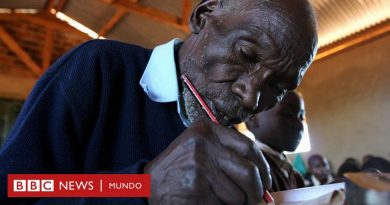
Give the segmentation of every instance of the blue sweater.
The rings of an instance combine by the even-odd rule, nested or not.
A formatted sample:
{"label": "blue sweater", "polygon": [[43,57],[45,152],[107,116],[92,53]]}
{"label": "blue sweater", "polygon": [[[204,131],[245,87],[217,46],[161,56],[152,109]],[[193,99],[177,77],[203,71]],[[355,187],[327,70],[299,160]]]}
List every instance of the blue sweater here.
{"label": "blue sweater", "polygon": [[166,148],[185,128],[177,112],[176,102],[168,103],[158,103],[151,101],[141,88],[139,82],[152,51],[139,47],[114,41],[102,40],[94,40],[83,44],[69,52],[52,65],[44,75],[38,81],[27,100],[9,136],[0,153],[0,204],[123,204],[147,204],[147,200],[140,198],[56,198],[34,199],[19,198],[11,199],[6,197],[6,188],[7,174],[16,173],[141,173],[145,163],[154,158]]}

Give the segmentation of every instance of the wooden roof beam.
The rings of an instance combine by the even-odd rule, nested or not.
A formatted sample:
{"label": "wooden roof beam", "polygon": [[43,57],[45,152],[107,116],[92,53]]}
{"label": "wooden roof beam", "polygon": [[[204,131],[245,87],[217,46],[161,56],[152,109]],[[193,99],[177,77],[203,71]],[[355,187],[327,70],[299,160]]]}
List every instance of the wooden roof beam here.
{"label": "wooden roof beam", "polygon": [[131,1],[125,0],[113,0],[115,1],[107,0],[102,0],[102,1],[107,3],[107,2],[114,6],[118,8],[123,9],[130,13],[140,15],[168,25],[186,32],[188,32],[188,27],[182,25],[182,21],[181,17],[176,16],[166,12],[150,7],[140,5]]}
{"label": "wooden roof beam", "polygon": [[42,52],[42,58],[43,60],[42,65],[43,69],[47,69],[50,66],[51,62],[51,60],[54,40],[53,36],[54,38],[53,30],[50,28],[46,28],[46,30],[44,48]]}
{"label": "wooden roof beam", "polygon": [[27,66],[35,75],[37,77],[41,76],[42,72],[42,70],[38,65],[29,55],[17,42],[0,24],[0,38],[9,49],[15,53],[23,63],[25,63]]}
{"label": "wooden roof beam", "polygon": [[[61,21],[57,19],[50,20],[50,18],[42,17],[39,16],[43,14],[24,14],[14,13],[12,14],[0,14],[0,20],[5,20],[9,21],[16,20],[23,20],[31,22],[36,24],[41,25],[47,28],[50,28],[54,30],[76,34],[84,37],[88,37],[89,39],[88,35],[83,33],[72,27],[66,23]],[[54,16],[51,18],[55,18]]]}
{"label": "wooden roof beam", "polygon": [[65,5],[66,4],[66,0],[59,0],[55,8],[56,11],[61,11]]}
{"label": "wooden roof beam", "polygon": [[50,13],[50,11],[53,7],[54,8],[56,2],[54,1],[56,0],[48,0],[47,3],[47,4],[45,8],[45,12]]}
{"label": "wooden roof beam", "polygon": [[111,19],[99,30],[98,34],[99,36],[103,36],[107,34],[123,17],[126,13],[125,9],[121,8],[119,8]]}
{"label": "wooden roof beam", "polygon": [[[111,4],[116,2],[118,0],[101,0],[107,3],[110,3]],[[127,0],[134,3],[138,3],[138,0]]]}
{"label": "wooden roof beam", "polygon": [[61,11],[65,5],[66,4],[66,0],[48,0],[47,4],[45,8],[45,12],[50,13],[51,13],[51,9],[54,9],[55,12]]}
{"label": "wooden roof beam", "polygon": [[181,25],[187,27],[188,25],[189,20],[191,13],[191,0],[184,0],[183,5],[181,21]]}

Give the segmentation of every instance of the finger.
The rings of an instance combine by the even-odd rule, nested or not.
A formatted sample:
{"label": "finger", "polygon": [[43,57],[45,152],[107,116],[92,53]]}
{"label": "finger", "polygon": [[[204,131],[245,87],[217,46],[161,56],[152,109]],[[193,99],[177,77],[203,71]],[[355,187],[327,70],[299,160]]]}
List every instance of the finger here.
{"label": "finger", "polygon": [[272,181],[270,172],[270,168],[268,164],[257,143],[244,135],[240,133],[235,130],[231,129],[221,126],[216,125],[212,127],[214,133],[222,145],[232,150],[238,154],[251,161],[258,167],[263,184],[265,189],[270,189]]}
{"label": "finger", "polygon": [[258,167],[255,164],[234,152],[221,146],[214,149],[212,154],[215,156],[215,160],[219,167],[225,175],[244,191],[247,198],[247,204],[257,204],[261,202],[263,194],[263,187]]}
{"label": "finger", "polygon": [[244,204],[245,200],[246,197],[244,192],[224,173],[217,167],[216,169],[211,169],[210,171],[209,180],[213,191],[218,198],[226,204],[236,205],[239,204]]}
{"label": "finger", "polygon": [[[186,146],[187,152],[183,155],[188,155],[187,159],[187,163],[192,164],[192,168],[194,168],[199,171],[196,173],[203,173],[202,175],[206,177],[209,183],[209,187],[206,188],[212,188],[206,193],[210,194],[212,190],[218,199],[219,198],[225,204],[244,204],[245,200],[245,193],[220,170],[219,166],[215,162],[214,157],[214,153],[210,152],[210,150],[215,150],[219,145],[220,149],[225,149],[219,143],[216,147],[214,142],[213,144],[207,137],[201,136],[193,137],[184,144],[189,144]],[[181,163],[181,161],[176,161],[177,163]],[[203,190],[198,191],[205,191],[204,187]]]}
{"label": "finger", "polygon": [[245,193],[225,175],[221,171],[213,159],[213,155],[210,156],[208,150],[213,149],[214,145],[205,137],[197,136],[199,137],[193,137],[184,144],[187,149],[187,152],[181,155],[186,155],[189,157],[181,157],[186,161],[180,160],[176,160],[175,163],[183,164],[187,164],[185,177],[183,177],[182,187],[187,187],[188,192],[197,195],[201,203],[197,204],[210,204],[214,205],[219,204],[244,204],[245,200]]}
{"label": "finger", "polygon": [[[264,189],[267,190],[271,189],[272,185],[272,179],[270,167],[261,150],[258,148],[257,151],[258,153],[255,155],[259,157],[257,162],[255,162],[256,166],[258,166],[258,164],[263,164],[263,166],[259,168],[260,175],[263,183]],[[256,145],[258,147],[258,144],[254,142]]]}

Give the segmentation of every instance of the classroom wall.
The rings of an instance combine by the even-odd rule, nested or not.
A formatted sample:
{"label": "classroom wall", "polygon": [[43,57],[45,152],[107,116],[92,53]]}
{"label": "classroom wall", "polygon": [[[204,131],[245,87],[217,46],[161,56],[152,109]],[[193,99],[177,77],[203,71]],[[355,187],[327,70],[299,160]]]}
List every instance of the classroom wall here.
{"label": "classroom wall", "polygon": [[366,154],[380,155],[390,160],[390,34],[375,40],[342,52],[334,56],[313,63],[306,75],[299,89],[304,96],[312,150],[302,155],[305,160],[312,154],[319,153],[325,155],[332,162],[335,169],[348,157],[355,157],[360,160]]}

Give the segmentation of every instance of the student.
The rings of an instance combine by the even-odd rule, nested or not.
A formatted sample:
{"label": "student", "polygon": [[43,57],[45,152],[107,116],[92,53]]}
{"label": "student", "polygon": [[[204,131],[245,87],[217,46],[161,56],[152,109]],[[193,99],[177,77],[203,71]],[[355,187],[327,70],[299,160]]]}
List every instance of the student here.
{"label": "student", "polygon": [[308,162],[308,173],[304,175],[305,181],[305,185],[308,186],[315,186],[327,184],[333,181],[333,176],[331,172],[329,164],[327,159],[321,155],[317,154],[309,157]]}
{"label": "student", "polygon": [[376,156],[370,156],[372,157],[368,158],[362,166],[362,170],[378,170],[379,172],[390,173],[390,161],[382,157]]}
{"label": "student", "polygon": [[358,160],[354,158],[347,158],[340,166],[337,172],[337,178],[344,178],[344,176],[342,176],[346,173],[353,172],[360,172],[361,170],[361,166]]}
{"label": "student", "polygon": [[[23,203],[58,204],[258,204],[261,200],[264,190],[271,187],[268,166],[260,151],[252,142],[236,131],[227,127],[245,120],[257,113],[273,107],[286,93],[299,85],[315,54],[317,42],[316,24],[313,10],[307,0],[203,0],[193,11],[190,21],[191,34],[185,41],[175,40],[150,50],[133,45],[107,40],[96,40],[88,42],[74,49],[57,61],[40,79],[27,100],[16,123],[0,154],[0,204]],[[147,173],[151,174],[152,189],[150,198],[88,198],[6,199],[6,178],[8,173]],[[208,103],[222,125],[215,125],[208,119],[195,99],[178,78],[185,73]]]}
{"label": "student", "polygon": [[303,134],[303,125],[305,113],[304,103],[302,98],[297,92],[288,92],[281,102],[277,104],[274,108],[258,114],[246,122],[247,128],[252,132],[259,143],[262,151],[266,159],[270,166],[272,181],[272,187],[271,191],[281,191],[291,189],[301,188],[305,186],[303,178],[294,168],[283,153],[285,151],[294,151],[298,146]]}

